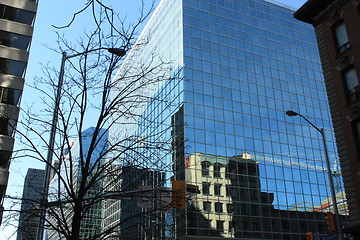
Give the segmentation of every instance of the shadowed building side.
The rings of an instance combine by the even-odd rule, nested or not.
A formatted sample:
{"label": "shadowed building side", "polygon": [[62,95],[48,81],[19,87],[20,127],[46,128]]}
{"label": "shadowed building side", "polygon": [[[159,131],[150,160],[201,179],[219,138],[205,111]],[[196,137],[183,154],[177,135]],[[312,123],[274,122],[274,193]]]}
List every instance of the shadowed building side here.
{"label": "shadowed building side", "polygon": [[18,229],[17,234],[17,240],[21,240],[36,239],[37,233],[37,228],[39,221],[39,217],[38,217],[40,213],[39,208],[39,203],[42,197],[43,189],[43,183],[45,175],[45,171],[41,169],[35,169],[29,168],[25,179],[22,198],[20,214]]}
{"label": "shadowed building side", "polygon": [[360,239],[360,126],[360,85],[359,81],[360,73],[360,30],[360,0],[308,0],[294,15],[296,19],[311,24],[315,28],[323,70],[335,133],[341,168],[346,194],[348,201],[350,228],[344,230],[346,232],[351,232],[356,239]]}

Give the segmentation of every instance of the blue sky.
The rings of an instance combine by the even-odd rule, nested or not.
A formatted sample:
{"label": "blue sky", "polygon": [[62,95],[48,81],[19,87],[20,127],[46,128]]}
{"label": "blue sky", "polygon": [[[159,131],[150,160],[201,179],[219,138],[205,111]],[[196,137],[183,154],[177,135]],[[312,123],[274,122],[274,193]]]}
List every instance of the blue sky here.
{"label": "blue sky", "polygon": [[[57,46],[56,40],[57,40],[56,30],[52,25],[60,26],[67,24],[72,17],[72,14],[80,9],[86,1],[81,1],[64,0],[60,1],[56,0],[49,1],[43,0],[39,0],[39,5],[36,19],[32,44],[30,51],[30,57],[27,69],[26,78],[26,83],[32,86],[35,76],[42,76],[42,71],[41,64],[46,65],[48,64],[56,68],[60,68],[61,55],[49,49]],[[10,177],[7,192],[10,195],[21,195],[23,182],[28,168],[44,168],[43,164],[29,159],[24,159],[20,160],[15,160],[10,167]],[[79,17],[71,28],[60,32],[65,34],[67,38],[74,39],[80,36],[86,27],[89,27],[89,22],[87,18],[89,16],[86,12]],[[107,2],[117,2],[119,11],[127,15],[129,20],[133,19],[137,17],[138,5],[136,4],[140,0],[132,0],[112,1],[108,0]],[[34,95],[34,93],[29,86],[26,86],[22,97],[22,108],[26,108],[34,103],[41,102]],[[305,0],[279,0],[274,2],[281,3],[296,9],[306,2]],[[14,228],[5,228],[1,233],[0,240],[11,239],[15,239],[17,235],[12,235]]]}

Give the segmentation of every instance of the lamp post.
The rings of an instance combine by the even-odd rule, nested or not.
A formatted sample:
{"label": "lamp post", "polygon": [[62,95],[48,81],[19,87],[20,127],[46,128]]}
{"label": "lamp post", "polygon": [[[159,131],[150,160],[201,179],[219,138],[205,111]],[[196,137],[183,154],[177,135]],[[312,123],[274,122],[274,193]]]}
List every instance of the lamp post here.
{"label": "lamp post", "polygon": [[63,83],[65,63],[68,59],[92,52],[102,50],[106,50],[110,53],[116,55],[120,57],[124,56],[126,54],[126,50],[119,48],[96,48],[98,49],[93,49],[83,52],[72,55],[67,56],[66,51],[62,52],[62,56],[58,82],[57,87],[56,85],[57,90],[55,98],[55,102],[53,114],[52,119],[48,149],[46,161],[44,182],[43,187],[43,193],[40,204],[39,222],[37,232],[37,240],[43,240],[44,234],[44,229],[46,213],[46,209],[50,179],[51,172],[51,168],[53,157],[56,129],[57,124],[58,120],[58,116],[61,94]]}
{"label": "lamp post", "polygon": [[309,123],[309,124],[319,132],[320,132],[322,138],[325,156],[327,172],[328,172],[328,176],[331,194],[331,196],[333,204],[335,218],[336,228],[337,239],[339,240],[343,240],[342,228],[341,227],[338,209],[335,191],[334,184],[331,172],[331,168],[330,163],[327,146],[326,142],[325,133],[323,128],[319,128],[317,127],[305,117],[302,115],[298,113],[291,110],[287,110],[289,111],[286,111],[286,115],[291,117],[295,116],[299,116]]}

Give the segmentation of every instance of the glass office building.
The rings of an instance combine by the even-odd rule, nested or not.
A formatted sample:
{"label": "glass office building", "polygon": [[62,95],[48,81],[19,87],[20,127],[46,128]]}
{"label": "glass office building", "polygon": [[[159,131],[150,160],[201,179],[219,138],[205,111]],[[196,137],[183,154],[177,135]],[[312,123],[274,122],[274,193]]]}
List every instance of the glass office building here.
{"label": "glass office building", "polygon": [[45,170],[39,169],[29,168],[26,175],[24,183],[22,198],[21,203],[21,208],[19,216],[19,222],[16,240],[20,240],[31,239],[36,239],[37,235],[37,229],[39,222],[39,210],[37,204],[41,198],[41,194],[43,191],[43,184],[45,176]]}
{"label": "glass office building", "polygon": [[[94,177],[87,177],[88,181],[97,181],[93,184],[87,183],[86,187],[92,186],[87,191],[84,198],[89,200],[83,202],[82,209],[82,216],[80,227],[80,236],[79,240],[92,239],[96,239],[101,232],[102,218],[102,203],[98,201],[93,202],[91,199],[96,198],[103,188],[103,178],[99,174],[97,168],[104,160],[103,157],[108,149],[108,132],[104,129],[98,129],[95,127],[90,127],[78,134],[79,138],[68,145],[66,144],[69,148],[64,149],[60,161],[54,164],[56,171],[52,170],[52,178],[50,181],[48,200],[51,203],[58,201],[66,202],[66,200],[72,201],[73,197],[68,192],[78,192],[81,185],[83,171],[86,171],[81,169],[87,161],[95,168],[91,172]],[[48,209],[46,223],[46,239],[51,240],[65,239],[65,237],[68,237],[72,227],[72,220],[74,212],[74,204],[70,203],[66,203],[58,206],[56,204]],[[63,231],[59,231],[59,229],[67,229]]]}
{"label": "glass office building", "polygon": [[177,239],[219,238],[256,239],[303,239],[306,232],[328,233],[324,217],[326,212],[333,210],[321,136],[316,130],[300,117],[288,118],[285,113],[289,108],[302,114],[317,126],[325,129],[340,214],[347,216],[347,205],[344,195],[341,177],[337,168],[337,156],[327,100],[314,32],[311,27],[292,18],[293,9],[276,3],[262,0],[163,0],[159,5],[140,37],[139,43],[146,39],[146,44],[130,53],[119,72],[119,76],[145,63],[154,66],[160,63],[166,63],[161,72],[170,79],[140,90],[141,94],[149,96],[152,100],[137,107],[138,125],[118,124],[109,134],[113,137],[124,137],[135,133],[144,135],[157,132],[172,145],[172,153],[164,156],[162,160],[136,164],[164,171],[167,177],[164,185],[171,186],[171,180],[186,180],[188,188],[186,208],[173,210],[168,216],[174,224],[166,234]]}

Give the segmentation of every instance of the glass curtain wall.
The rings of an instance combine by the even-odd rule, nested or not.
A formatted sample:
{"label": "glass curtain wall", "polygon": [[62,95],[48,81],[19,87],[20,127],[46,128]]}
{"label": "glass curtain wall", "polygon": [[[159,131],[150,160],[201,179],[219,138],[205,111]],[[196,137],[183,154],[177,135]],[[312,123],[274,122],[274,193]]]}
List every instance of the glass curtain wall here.
{"label": "glass curtain wall", "polygon": [[[142,34],[140,40],[150,36],[147,43],[136,57],[128,56],[120,72],[125,72],[125,66],[137,66],[129,63],[147,62],[153,64],[153,52],[167,63],[166,72],[170,78],[146,93],[151,99],[141,110],[141,116],[135,125],[118,124],[111,131],[111,139],[122,138],[134,133],[148,135],[159,133],[156,138],[171,142],[172,153],[165,156],[159,161],[145,162],[138,158],[138,163],[142,166],[165,172],[166,186],[171,186],[171,180],[185,180],[187,184],[187,209],[174,209],[165,215],[172,221],[164,221],[172,227],[165,233],[178,239],[211,238],[268,239],[303,239],[306,232],[328,234],[324,212],[333,211],[321,137],[318,132],[299,117],[288,118],[284,112],[291,109],[302,114],[317,126],[325,129],[340,213],[346,217],[347,209],[340,172],[337,166],[337,156],[327,100],[314,32],[311,27],[295,20],[292,15],[294,11],[288,7],[261,0],[184,0],[173,1],[162,1]],[[113,215],[121,211],[111,204],[106,208]]]}
{"label": "glass curtain wall", "polygon": [[183,0],[184,34],[184,106],[186,174],[186,181],[199,187],[200,193],[191,194],[187,212],[186,235],[191,236],[267,239],[303,239],[306,232],[325,234],[328,230],[324,218],[324,212],[333,210],[331,201],[321,136],[317,131],[301,118],[290,118],[285,115],[286,110],[291,109],[305,116],[318,127],[324,127],[327,136],[331,164],[334,171],[335,186],[341,214],[347,215],[347,208],[337,162],[337,158],[330,119],[326,93],[320,66],[316,42],[312,28],[293,19],[293,11],[288,8],[264,1],[249,0],[241,1],[219,1]]}

